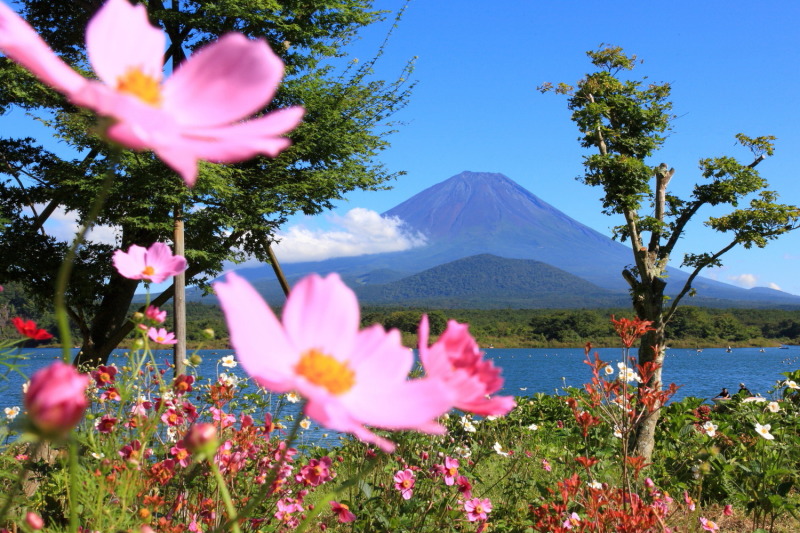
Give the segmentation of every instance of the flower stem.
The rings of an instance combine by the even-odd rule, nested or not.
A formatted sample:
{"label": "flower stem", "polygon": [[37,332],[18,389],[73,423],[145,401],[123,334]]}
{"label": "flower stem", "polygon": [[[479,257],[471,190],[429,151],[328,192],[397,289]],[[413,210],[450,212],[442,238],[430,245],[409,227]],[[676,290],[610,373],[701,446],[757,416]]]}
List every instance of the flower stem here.
{"label": "flower stem", "polygon": [[78,503],[77,499],[78,489],[78,477],[77,473],[78,467],[78,453],[77,444],[74,439],[70,438],[68,446],[68,451],[69,499],[69,533],[77,533],[78,529]]}
{"label": "flower stem", "polygon": [[96,221],[109,194],[115,177],[115,171],[119,158],[119,152],[114,152],[95,200],[82,226],[76,234],[72,243],[58,272],[55,284],[55,296],[54,301],[55,317],[59,332],[59,337],[62,347],[63,358],[66,363],[70,363],[71,355],[72,339],[69,327],[69,321],[66,309],[66,291],[78,249],[85,239],[86,235]]}
{"label": "flower stem", "polygon": [[224,478],[218,466],[215,461],[213,456],[206,459],[214,475],[221,495],[228,515],[228,519],[225,524],[230,527],[233,533],[240,533],[238,521],[238,516]]}

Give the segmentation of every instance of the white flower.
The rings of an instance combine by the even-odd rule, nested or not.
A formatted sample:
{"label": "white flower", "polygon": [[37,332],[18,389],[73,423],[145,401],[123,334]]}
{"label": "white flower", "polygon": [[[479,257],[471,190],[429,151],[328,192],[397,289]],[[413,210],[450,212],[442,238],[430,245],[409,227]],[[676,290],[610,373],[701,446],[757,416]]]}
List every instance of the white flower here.
{"label": "white flower", "polygon": [[777,401],[772,401],[768,403],[767,408],[770,412],[776,413],[780,411],[782,409]]}
{"label": "white flower", "polygon": [[236,367],[238,363],[234,360],[234,355],[227,355],[229,356],[224,356],[221,360],[221,365],[227,368],[234,368]]}
{"label": "white flower", "polygon": [[486,418],[486,420],[491,421],[493,421],[499,418],[499,416],[493,415],[487,415]]}
{"label": "white flower", "polygon": [[641,379],[635,371],[627,366],[625,363],[621,362],[617,364],[619,370],[618,380],[628,382],[636,381],[641,383]]}
{"label": "white flower", "polygon": [[232,374],[221,373],[218,377],[218,381],[222,384],[228,387],[235,387],[240,381],[238,377]]}
{"label": "white flower", "polygon": [[621,429],[617,426],[614,426],[613,436],[617,438],[622,438],[622,433]]}
{"label": "white flower", "polygon": [[773,440],[774,436],[770,434],[771,425],[769,424],[762,425],[756,422],[755,427],[757,433],[767,440]]}
{"label": "white flower", "polygon": [[529,431],[530,430],[533,431],[537,431],[539,428],[540,427],[536,424],[534,423],[528,426]]}
{"label": "white flower", "polygon": [[604,367],[604,371],[606,375],[610,375],[614,373],[614,370],[612,366],[611,365],[607,365]]}
{"label": "white flower", "polygon": [[104,453],[100,452],[93,452],[92,451],[91,456],[99,460],[104,458],[105,457]]}
{"label": "white flower", "polygon": [[166,390],[162,395],[162,401],[166,403],[172,402],[174,399],[174,392],[171,390]]}
{"label": "white flower", "polygon": [[301,397],[296,393],[294,392],[290,392],[286,394],[286,400],[291,403],[297,403],[301,401]]}
{"label": "white flower", "polygon": [[23,394],[27,393],[30,382],[28,381],[22,384],[22,390]]}
{"label": "white flower", "polygon": [[476,428],[469,417],[465,415],[461,417],[460,422],[464,430],[468,432],[472,432],[472,433],[476,432]]}
{"label": "white flower", "polygon": [[169,442],[176,442],[178,439],[179,434],[179,430],[178,427],[174,426],[171,426],[167,427],[167,437]]}
{"label": "white flower", "polygon": [[588,486],[593,489],[598,489],[598,490],[603,488],[602,483],[594,480],[592,481],[587,483]]}
{"label": "white flower", "polygon": [[795,381],[791,380],[785,380],[784,385],[792,389],[796,390],[800,389],[800,385],[798,385]]}
{"label": "white flower", "polygon": [[706,433],[709,437],[714,437],[718,428],[719,427],[709,420],[704,423],[702,427]]}
{"label": "white flower", "polygon": [[14,420],[18,415],[20,411],[20,407],[16,406],[12,407],[6,407],[4,410],[7,419],[10,420]]}
{"label": "white flower", "polygon": [[311,423],[310,419],[306,418],[304,418],[299,424],[301,428],[305,429],[306,430],[310,428],[311,424]]}
{"label": "white flower", "polygon": [[502,446],[499,442],[495,442],[493,448],[496,453],[502,456],[506,456],[506,458],[509,454],[509,452],[506,452],[502,450]]}
{"label": "white flower", "polygon": [[467,447],[464,447],[458,446],[453,449],[453,453],[458,456],[464,458],[469,458],[472,454],[471,450]]}

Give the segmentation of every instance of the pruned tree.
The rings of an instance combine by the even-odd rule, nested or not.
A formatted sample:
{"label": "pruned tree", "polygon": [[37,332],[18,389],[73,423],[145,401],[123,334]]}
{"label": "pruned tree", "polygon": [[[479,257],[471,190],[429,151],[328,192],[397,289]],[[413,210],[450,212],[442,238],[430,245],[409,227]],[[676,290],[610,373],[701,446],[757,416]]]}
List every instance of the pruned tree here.
{"label": "pruned tree", "polygon": [[[363,28],[384,19],[385,13],[373,9],[371,0],[150,0],[147,4],[151,23],[164,29],[168,36],[165,64],[172,69],[197,48],[227,32],[236,31],[253,38],[265,38],[286,65],[286,78],[266,111],[300,104],[307,109],[303,124],[290,134],[293,145],[274,160],[261,158],[230,166],[202,163],[196,185],[191,189],[152,154],[123,151],[115,168],[116,178],[99,222],[116,230],[116,243],[89,242],[80,248],[66,297],[68,314],[83,339],[79,363],[101,364],[132,327],[126,316],[139,282],[122,278],[110,267],[112,249],[171,240],[174,213],[181,213],[185,226],[186,255],[191,265],[186,278],[203,285],[221,271],[224,262],[254,257],[265,263],[275,230],[293,213],[317,214],[354,189],[377,190],[397,176],[376,161],[377,154],[388,146],[387,136],[393,131],[392,115],[406,104],[414,83],[409,81],[413,60],[400,68],[396,80],[385,81],[373,78],[372,70],[384,47],[379,47],[373,59],[362,63],[346,57],[346,48]],[[109,167],[111,149],[94,134],[95,115],[74,106],[8,59],[0,56],[0,115],[15,110],[30,114],[52,130],[52,139],[19,138],[6,128],[0,142],[0,282],[18,281],[42,308],[52,305],[54,279],[70,242],[47,232],[45,223],[59,213],[72,213],[80,223],[85,217]],[[19,0],[20,11],[57,53],[75,68],[90,76],[84,46],[84,28],[102,1],[52,2],[48,0]],[[172,296],[172,287],[153,299],[160,306]]]}
{"label": "pruned tree", "polygon": [[[574,86],[566,84],[543,84],[538,90],[567,95],[572,118],[581,132],[580,145],[596,152],[584,157],[585,174],[579,180],[603,190],[603,213],[623,216],[625,223],[614,228],[614,237],[630,244],[633,263],[622,270],[622,275],[629,285],[633,308],[639,319],[651,321],[653,329],[642,338],[638,354],[639,364],[655,361],[660,366],[648,385],[660,390],[666,343],[665,327],[685,296],[695,293],[691,285],[704,268],[722,265],[722,255],[736,247],[763,247],[771,240],[799,226],[800,210],[795,206],[778,203],[778,195],[756,169],[757,165],[773,153],[773,136],[752,137],[736,134],[738,143],[752,152],[755,158],[745,164],[728,155],[700,160],[700,179],[688,198],[680,198],[667,188],[677,171],[664,163],[654,166],[650,159],[663,144],[673,121],[670,85],[623,77],[638,63],[636,56],[627,56],[620,47],[603,46],[587,54],[597,70],[588,74]],[[703,224],[721,234],[718,248],[684,255],[680,265],[692,269],[689,277],[671,299],[666,297],[667,268],[679,239],[690,229],[689,223],[697,219],[701,208],[727,205],[732,210],[726,215],[709,217]],[[649,460],[652,455],[658,414],[658,409],[640,424],[636,434],[635,453]]]}

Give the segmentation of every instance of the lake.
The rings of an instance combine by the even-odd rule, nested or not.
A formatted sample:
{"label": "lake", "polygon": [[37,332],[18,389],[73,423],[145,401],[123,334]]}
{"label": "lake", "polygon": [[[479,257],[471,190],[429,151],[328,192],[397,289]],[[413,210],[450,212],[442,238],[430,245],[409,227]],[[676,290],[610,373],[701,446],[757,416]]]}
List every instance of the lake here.
{"label": "lake", "polygon": [[[734,393],[743,381],[751,391],[766,396],[777,381],[785,379],[780,373],[794,370],[800,367],[800,347],[792,346],[786,349],[770,348],[734,348],[729,354],[722,348],[704,349],[700,352],[690,349],[668,349],[663,374],[664,382],[682,385],[674,399],[678,400],[688,395],[707,399],[717,395],[724,386]],[[529,396],[539,392],[553,394],[565,386],[580,387],[591,379],[590,368],[584,362],[583,348],[563,349],[487,349],[487,356],[503,369],[505,384],[503,393],[518,396]],[[61,356],[60,348],[21,350],[27,357],[25,372],[29,375]],[[0,385],[0,408],[21,404],[23,379],[12,372],[7,383]],[[231,371],[218,365],[220,358],[234,352],[226,350],[202,350],[197,353],[204,359],[198,373],[203,378],[211,378],[218,372]],[[602,348],[597,350],[603,360],[616,365],[622,358],[622,349]],[[127,363],[124,350],[117,350],[109,361],[121,367]],[[156,350],[158,361],[172,359],[172,350]],[[243,378],[240,366],[231,372]]]}

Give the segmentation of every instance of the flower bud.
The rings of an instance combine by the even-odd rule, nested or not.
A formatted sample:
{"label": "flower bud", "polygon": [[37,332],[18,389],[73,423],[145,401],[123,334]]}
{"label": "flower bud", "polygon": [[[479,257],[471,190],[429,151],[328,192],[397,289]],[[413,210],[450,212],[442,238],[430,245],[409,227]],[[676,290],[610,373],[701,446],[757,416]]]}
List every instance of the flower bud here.
{"label": "flower bud", "polygon": [[24,397],[24,404],[34,427],[43,436],[49,438],[65,436],[81,419],[89,403],[85,393],[90,380],[88,375],[80,373],[71,365],[59,361],[38,371],[32,376],[30,384]]}
{"label": "flower bud", "polygon": [[43,519],[37,513],[33,512],[27,512],[25,519],[26,524],[33,530],[39,530],[43,528],[44,524]]}
{"label": "flower bud", "polygon": [[215,338],[215,332],[212,328],[209,328],[202,330],[202,333],[206,339],[210,340]]}
{"label": "flower bud", "polygon": [[204,453],[210,456],[215,453],[218,445],[218,440],[216,427],[210,423],[201,423],[192,425],[186,435],[184,442],[187,449],[192,453]]}

